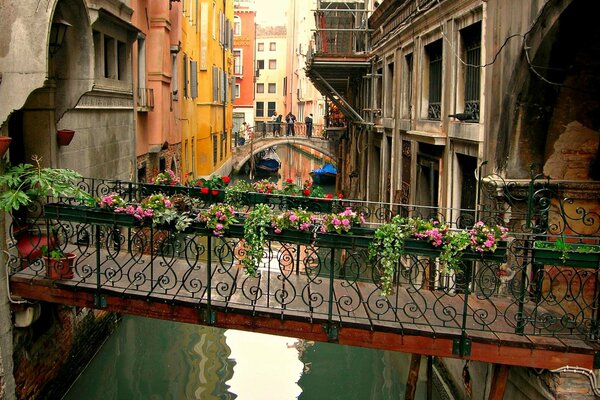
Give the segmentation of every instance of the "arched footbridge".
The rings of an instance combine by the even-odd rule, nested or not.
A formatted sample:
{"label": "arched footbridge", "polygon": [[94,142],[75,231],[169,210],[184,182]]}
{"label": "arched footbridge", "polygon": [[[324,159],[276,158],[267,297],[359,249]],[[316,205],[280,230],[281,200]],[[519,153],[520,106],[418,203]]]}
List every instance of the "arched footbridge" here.
{"label": "arched footbridge", "polygon": [[267,136],[263,137],[256,137],[251,141],[245,143],[244,145],[235,147],[233,151],[232,162],[232,167],[234,171],[239,171],[251,157],[251,156],[274,146],[285,145],[295,145],[307,147],[317,151],[325,156],[335,159],[337,155],[337,146],[336,141],[326,139],[322,137],[290,136]]}

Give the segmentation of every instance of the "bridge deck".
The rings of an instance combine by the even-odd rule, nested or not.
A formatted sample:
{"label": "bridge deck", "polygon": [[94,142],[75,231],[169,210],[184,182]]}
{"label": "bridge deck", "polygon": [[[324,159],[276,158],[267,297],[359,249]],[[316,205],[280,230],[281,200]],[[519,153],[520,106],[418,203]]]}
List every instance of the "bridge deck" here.
{"label": "bridge deck", "polygon": [[[541,368],[555,368],[566,365],[592,368],[596,348],[575,333],[554,338],[548,327],[526,331],[521,335],[506,333],[515,330],[517,306],[511,297],[478,298],[472,295],[468,297],[467,315],[462,315],[465,298],[460,292],[452,293],[442,290],[417,290],[410,284],[400,284],[393,295],[387,298],[380,297],[373,283],[337,278],[330,282],[328,270],[321,274],[301,269],[265,266],[257,278],[247,277],[238,264],[213,266],[209,269],[207,264],[191,266],[181,259],[171,259],[158,269],[147,254],[135,259],[125,253],[111,254],[101,251],[101,273],[85,268],[91,260],[79,259],[74,280],[49,281],[32,266],[12,276],[10,282],[13,296],[73,305],[99,308],[151,317],[297,337],[323,341],[330,341],[368,347]],[[466,336],[472,341],[470,355],[453,354],[453,345],[461,336],[462,317],[466,318]],[[526,315],[551,312],[526,303],[524,311]],[[328,336],[324,326],[337,328],[337,334]],[[102,296],[107,304],[100,304],[98,295]],[[334,293],[330,302],[329,293]]]}

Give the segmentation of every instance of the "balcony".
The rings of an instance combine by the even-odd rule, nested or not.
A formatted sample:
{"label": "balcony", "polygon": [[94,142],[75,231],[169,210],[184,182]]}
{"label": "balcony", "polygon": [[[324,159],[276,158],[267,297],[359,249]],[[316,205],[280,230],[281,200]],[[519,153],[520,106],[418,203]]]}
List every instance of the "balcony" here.
{"label": "balcony", "polygon": [[349,120],[362,120],[361,116],[353,109],[352,102],[353,95],[352,90],[367,72],[370,66],[369,58],[367,54],[370,48],[369,39],[369,31],[367,21],[370,13],[367,9],[367,2],[347,1],[332,2],[318,1],[315,16],[314,46],[310,47],[308,52],[306,72],[313,85],[323,94],[333,101]]}
{"label": "balcony", "polygon": [[149,88],[143,88],[139,87],[137,91],[137,112],[148,112],[154,110],[154,96],[153,89]]}

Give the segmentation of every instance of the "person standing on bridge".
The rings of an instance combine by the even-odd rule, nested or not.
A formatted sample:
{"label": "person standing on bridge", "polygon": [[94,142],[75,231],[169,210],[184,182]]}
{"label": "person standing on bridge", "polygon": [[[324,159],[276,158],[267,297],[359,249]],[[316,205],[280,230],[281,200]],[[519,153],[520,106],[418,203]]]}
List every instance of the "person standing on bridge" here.
{"label": "person standing on bridge", "polygon": [[282,114],[279,114],[276,119],[276,124],[277,136],[281,136],[281,126],[283,119],[283,118]]}
{"label": "person standing on bridge", "polygon": [[295,136],[294,122],[295,124],[296,119],[295,115],[293,115],[291,111],[286,115],[286,119],[287,127],[286,136]]}
{"label": "person standing on bridge", "polygon": [[306,133],[308,138],[311,138],[312,136],[313,122],[313,115],[312,113],[305,117],[305,119]]}
{"label": "person standing on bridge", "polygon": [[272,116],[272,133],[275,138],[277,131],[278,133],[278,123],[277,121],[278,117],[277,112],[274,112]]}

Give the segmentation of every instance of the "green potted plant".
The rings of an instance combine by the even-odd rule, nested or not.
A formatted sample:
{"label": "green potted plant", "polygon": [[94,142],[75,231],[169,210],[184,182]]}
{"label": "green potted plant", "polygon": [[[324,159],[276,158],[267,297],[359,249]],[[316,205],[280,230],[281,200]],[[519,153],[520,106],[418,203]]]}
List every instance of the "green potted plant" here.
{"label": "green potted plant", "polygon": [[303,244],[309,244],[313,239],[313,231],[318,221],[317,216],[306,210],[300,209],[293,209],[284,211],[272,217],[271,224],[273,235],[273,237],[277,240],[278,235],[284,237],[286,242],[291,242]]}
{"label": "green potted plant", "polygon": [[86,204],[94,204],[95,202],[92,196],[77,186],[77,181],[82,178],[80,174],[70,169],[46,168],[41,168],[41,158],[37,156],[32,156],[34,164],[7,165],[4,170],[4,174],[0,176],[0,185],[3,189],[0,198],[0,209],[4,211],[9,212],[16,210],[23,206],[29,206],[34,200],[48,196],[56,196],[69,197]]}
{"label": "green potted plant", "polygon": [[74,278],[74,271],[73,266],[76,255],[72,253],[64,252],[60,247],[55,247],[51,249],[45,244],[42,248],[42,254],[46,264],[46,277],[53,280],[66,280]]}
{"label": "green potted plant", "polygon": [[532,251],[532,258],[534,264],[542,265],[567,266],[589,268],[598,268],[600,261],[600,245],[581,243],[571,243],[567,242],[564,236],[553,241],[535,241]]}
{"label": "green potted plant", "polygon": [[231,205],[220,203],[210,205],[209,209],[200,211],[196,217],[196,221],[204,224],[207,228],[212,230],[212,234],[216,236],[223,236],[226,231],[229,230],[232,225],[237,223],[235,208]]}

